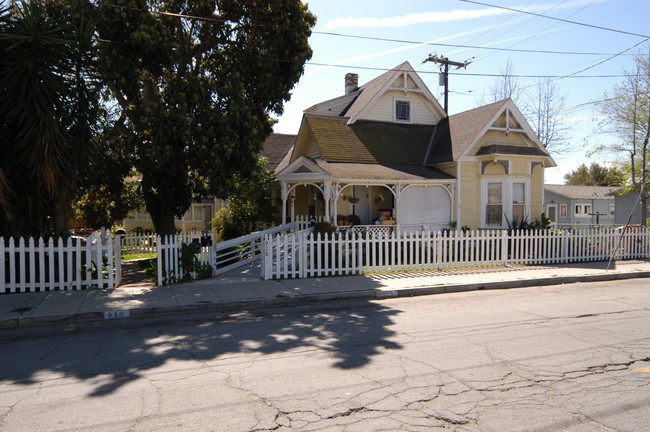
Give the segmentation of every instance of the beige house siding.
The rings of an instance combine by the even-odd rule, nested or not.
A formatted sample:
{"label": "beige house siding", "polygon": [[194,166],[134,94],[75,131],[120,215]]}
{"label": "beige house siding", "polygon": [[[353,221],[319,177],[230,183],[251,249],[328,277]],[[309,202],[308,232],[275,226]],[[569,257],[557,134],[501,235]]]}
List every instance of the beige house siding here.
{"label": "beige house siding", "polygon": [[359,119],[368,120],[390,122],[394,122],[394,105],[396,99],[403,100],[409,100],[411,103],[411,123],[416,124],[428,124],[432,125],[437,123],[439,119],[437,119],[421,94],[414,92],[394,91],[388,91],[377,99],[374,105],[369,108]]}
{"label": "beige house siding", "polygon": [[[225,207],[226,203],[222,200],[217,200],[217,204],[199,203],[192,204],[190,208],[181,219],[174,219],[176,230],[183,232],[203,232],[211,230],[211,220],[214,216],[217,210]],[[127,232],[131,232],[139,228],[146,231],[154,232],[154,227],[149,214],[143,211],[139,211],[130,213],[128,218],[124,219],[122,228]],[[205,218],[209,213],[209,218]]]}
{"label": "beige house siding", "polygon": [[469,161],[460,163],[461,181],[459,185],[460,189],[460,204],[461,220],[458,221],[458,227],[467,226],[475,230],[479,225],[480,211],[480,178],[479,176],[480,162],[474,161]]}
{"label": "beige house siding", "polygon": [[517,158],[510,161],[511,173],[509,173],[513,176],[522,177],[530,177],[530,159],[521,159]]}
{"label": "beige house siding", "polygon": [[500,163],[490,163],[485,166],[482,177],[495,177],[502,178],[507,175],[504,166]]}
{"label": "beige house siding", "polygon": [[542,166],[538,166],[534,168],[531,177],[531,198],[532,202],[531,211],[531,222],[537,219],[541,219],[541,213],[544,212],[543,205],[544,198],[543,195],[544,184],[543,183],[544,179]]}
{"label": "beige house siding", "polygon": [[510,133],[506,136],[504,132],[496,131],[488,131],[479,141],[471,154],[476,154],[481,147],[498,144],[499,145],[505,145],[523,147],[529,147],[526,138],[519,133]]}

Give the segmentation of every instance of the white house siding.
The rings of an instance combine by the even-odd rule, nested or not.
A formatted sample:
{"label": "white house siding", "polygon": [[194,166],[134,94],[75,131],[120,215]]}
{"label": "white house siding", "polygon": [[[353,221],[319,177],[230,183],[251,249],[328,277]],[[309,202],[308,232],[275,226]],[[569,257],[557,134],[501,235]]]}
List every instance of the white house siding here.
{"label": "white house siding", "polygon": [[400,198],[397,211],[399,223],[403,225],[434,224],[446,224],[450,222],[451,214],[451,202],[449,194],[443,187],[437,186],[410,186],[404,190]]}
{"label": "white house siding", "polygon": [[388,91],[380,96],[374,105],[367,110],[362,116],[361,119],[367,120],[389,122],[394,122],[394,105],[395,99],[411,101],[411,124],[435,124],[440,120],[434,114],[426,102],[424,97],[420,93],[399,91]]}

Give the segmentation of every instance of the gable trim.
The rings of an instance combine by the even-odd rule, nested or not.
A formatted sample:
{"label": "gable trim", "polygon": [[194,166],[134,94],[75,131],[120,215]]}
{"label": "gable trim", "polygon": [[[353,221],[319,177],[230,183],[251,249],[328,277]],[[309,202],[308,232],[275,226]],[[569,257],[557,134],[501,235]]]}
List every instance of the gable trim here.
{"label": "gable trim", "polygon": [[[359,111],[358,113],[349,119],[348,124],[352,124],[364,116],[366,112],[371,108],[384,93],[390,90],[403,91],[406,93],[411,92],[422,94],[425,98],[433,113],[441,118],[445,117],[444,111],[438,102],[422,80],[412,67],[409,62],[404,62],[403,64],[392,70],[386,73],[392,72],[392,75],[386,82]],[[404,87],[392,87],[392,85],[400,76],[404,76]],[[414,81],[418,89],[409,89],[406,83],[409,77]],[[363,89],[361,91],[367,91]]]}
{"label": "gable trim", "polygon": [[[478,142],[491,130],[497,130],[504,131],[507,133],[514,132],[526,134],[529,140],[533,145],[528,147],[538,148],[546,153],[546,152],[523,115],[519,110],[511,99],[507,99],[502,106],[489,121],[485,124],[481,130],[473,139],[470,145],[459,155],[458,159],[464,158],[473,151]],[[516,122],[522,125],[522,129],[503,128],[493,126],[499,117],[505,113],[507,120],[510,121],[510,116],[513,115]],[[546,156],[551,160],[551,166],[555,166],[550,156]]]}

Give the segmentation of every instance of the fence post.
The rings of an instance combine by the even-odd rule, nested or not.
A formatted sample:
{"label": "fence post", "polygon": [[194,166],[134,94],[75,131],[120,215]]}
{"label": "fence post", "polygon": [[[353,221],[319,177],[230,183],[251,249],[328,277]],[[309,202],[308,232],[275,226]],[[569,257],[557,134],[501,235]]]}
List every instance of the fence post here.
{"label": "fence post", "polygon": [[163,286],[163,265],[164,257],[163,253],[162,246],[161,236],[158,234],[156,243],[157,261],[157,286]]}
{"label": "fence post", "polygon": [[120,286],[122,277],[121,260],[121,235],[116,235],[113,239],[114,249],[113,247],[115,262],[115,272],[116,276],[115,281],[115,287]]}
{"label": "fence post", "polygon": [[261,272],[261,276],[264,280],[268,280],[272,278],[272,235],[268,234],[264,236],[261,246],[262,248]]}
{"label": "fence post", "polygon": [[502,238],[501,241],[501,260],[503,264],[504,268],[508,266],[508,248],[509,238],[508,234],[506,230],[502,230],[501,233]]}
{"label": "fence post", "polygon": [[303,232],[301,232],[299,238],[299,247],[298,260],[299,278],[305,278],[307,273],[307,249],[306,234]]}

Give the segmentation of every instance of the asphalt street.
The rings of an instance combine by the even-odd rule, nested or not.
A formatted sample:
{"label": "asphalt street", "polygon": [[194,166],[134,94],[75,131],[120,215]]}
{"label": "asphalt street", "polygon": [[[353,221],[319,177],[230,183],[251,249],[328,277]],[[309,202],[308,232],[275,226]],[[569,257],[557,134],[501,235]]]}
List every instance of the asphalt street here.
{"label": "asphalt street", "polygon": [[488,431],[650,431],[650,279],[587,283],[505,290],[462,292],[419,297],[247,312],[2,330],[0,334],[0,431],[325,431],[428,431],[433,430]]}

